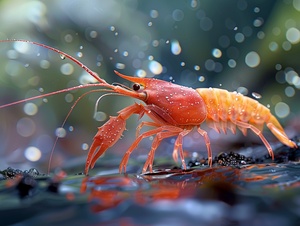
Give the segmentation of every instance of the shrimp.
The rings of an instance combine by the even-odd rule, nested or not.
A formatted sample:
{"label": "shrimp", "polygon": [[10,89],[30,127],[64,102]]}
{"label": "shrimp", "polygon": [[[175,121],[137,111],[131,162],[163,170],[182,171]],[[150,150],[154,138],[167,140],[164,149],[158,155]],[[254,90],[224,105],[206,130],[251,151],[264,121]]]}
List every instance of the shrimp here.
{"label": "shrimp", "polygon": [[[24,102],[30,100],[76,89],[91,87],[105,87],[97,91],[104,91],[137,99],[145,103],[135,103],[117,112],[117,116],[112,116],[105,124],[98,128],[98,131],[94,137],[87,156],[84,172],[88,175],[89,170],[93,168],[97,160],[110,148],[119,140],[126,127],[126,120],[134,114],[138,115],[140,120],[145,114],[153,121],[142,121],[137,127],[136,134],[136,138],[124,155],[119,166],[119,172],[126,172],[126,168],[130,155],[143,139],[154,135],[153,142],[142,170],[143,173],[148,170],[152,173],[155,152],[162,140],[171,137],[176,136],[172,157],[177,163],[179,154],[183,168],[186,169],[186,165],[182,146],[183,142],[183,138],[196,128],[198,133],[203,137],[207,148],[209,166],[212,166],[212,152],[209,138],[207,132],[199,127],[202,123],[206,122],[210,128],[214,129],[218,132],[226,133],[228,129],[235,133],[237,127],[246,136],[248,128],[262,140],[270,155],[274,160],[274,154],[271,146],[262,133],[264,123],[278,139],[282,143],[292,148],[297,148],[296,144],[288,138],[282,127],[278,121],[270,112],[270,110],[255,100],[236,92],[230,92],[224,89],[208,88],[202,88],[194,89],[153,78],[143,78],[128,76],[115,71],[118,76],[133,83],[131,88],[119,84],[113,85],[108,83],[94,72],[75,58],[57,49],[40,43],[23,40],[2,40],[1,42],[7,42],[16,41],[25,42],[44,47],[57,53],[71,60],[80,66],[100,83],[83,85],[53,92],[0,106],[1,108]],[[140,134],[140,130],[145,127],[150,127],[150,129]]]}

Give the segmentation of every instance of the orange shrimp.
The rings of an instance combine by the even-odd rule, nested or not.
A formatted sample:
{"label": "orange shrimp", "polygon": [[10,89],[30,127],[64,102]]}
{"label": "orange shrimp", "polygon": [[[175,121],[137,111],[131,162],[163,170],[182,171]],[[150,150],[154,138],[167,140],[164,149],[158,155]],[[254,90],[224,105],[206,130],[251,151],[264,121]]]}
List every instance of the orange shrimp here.
{"label": "orange shrimp", "polygon": [[[174,146],[173,153],[173,159],[177,162],[179,154],[183,168],[186,169],[182,146],[183,138],[191,132],[196,127],[199,134],[204,137],[208,154],[208,164],[212,167],[212,152],[209,138],[206,131],[200,128],[201,123],[207,122],[208,126],[219,132],[226,132],[228,128],[235,134],[237,126],[245,136],[248,129],[252,130],[262,140],[273,160],[274,154],[270,145],[261,132],[265,123],[273,134],[284,144],[292,148],[297,148],[296,144],[288,138],[283,129],[275,117],[271,114],[269,109],[262,105],[257,101],[236,92],[228,92],[227,90],[211,88],[203,88],[193,89],[168,82],[152,78],[143,78],[127,76],[115,71],[118,76],[134,83],[131,89],[123,85],[112,85],[108,83],[75,58],[57,49],[39,43],[22,40],[4,40],[0,42],[15,41],[26,42],[44,47],[62,55],[78,64],[100,83],[83,85],[46,94],[0,106],[1,108],[24,102],[30,100],[68,91],[92,86],[99,87],[106,87],[102,91],[113,93],[138,99],[146,104],[135,103],[119,111],[117,116],[113,116],[103,125],[99,127],[88,153],[85,166],[85,174],[88,174],[89,170],[93,168],[96,162],[108,148],[112,147],[120,138],[126,126],[126,120],[135,113],[141,118],[145,115],[149,116],[152,121],[143,121],[137,126],[136,139],[131,145],[122,158],[119,168],[120,173],[126,170],[127,163],[132,152],[145,137],[154,136],[153,142],[147,158],[141,172],[152,171],[155,152],[162,140],[169,137],[177,136]],[[145,126],[152,127],[151,129],[141,134],[138,133]]]}

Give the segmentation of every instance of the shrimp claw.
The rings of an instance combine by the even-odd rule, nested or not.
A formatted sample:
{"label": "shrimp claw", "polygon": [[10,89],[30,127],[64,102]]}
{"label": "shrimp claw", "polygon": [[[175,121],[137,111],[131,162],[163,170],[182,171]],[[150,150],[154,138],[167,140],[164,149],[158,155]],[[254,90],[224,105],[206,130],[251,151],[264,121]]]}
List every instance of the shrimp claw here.
{"label": "shrimp claw", "polygon": [[143,109],[140,104],[134,104],[118,112],[118,116],[114,116],[109,119],[104,125],[98,128],[98,131],[93,140],[93,142],[89,150],[85,166],[85,174],[87,175],[90,168],[92,169],[99,158],[103,155],[105,151],[116,143],[120,138],[126,126],[126,120],[133,114],[138,114],[143,115]]}

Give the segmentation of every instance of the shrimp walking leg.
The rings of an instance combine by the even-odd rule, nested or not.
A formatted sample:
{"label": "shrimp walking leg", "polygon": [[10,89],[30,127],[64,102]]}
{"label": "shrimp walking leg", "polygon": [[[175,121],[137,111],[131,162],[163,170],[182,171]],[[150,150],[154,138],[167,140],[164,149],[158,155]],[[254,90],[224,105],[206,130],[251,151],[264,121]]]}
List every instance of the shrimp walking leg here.
{"label": "shrimp walking leg", "polygon": [[153,129],[143,133],[140,135],[138,137],[132,144],[126,152],[123,157],[120,163],[119,167],[119,171],[120,173],[124,170],[125,173],[126,171],[126,167],[130,156],[132,152],[144,138],[157,134],[157,133],[162,131],[162,127],[158,127],[160,128]]}
{"label": "shrimp walking leg", "polygon": [[192,129],[188,129],[186,130],[182,130],[184,131],[180,132],[175,142],[173,153],[173,155],[172,155],[175,162],[177,162],[178,158],[178,149],[179,151],[179,152],[183,168],[186,169],[186,165],[184,157],[183,148],[182,150],[183,137],[185,136],[192,131]]}
{"label": "shrimp walking leg", "polygon": [[[161,126],[161,127],[150,130],[145,132],[138,136],[138,137],[132,144],[129,148],[124,155],[122,159],[119,168],[119,172],[121,173],[124,169],[124,173],[126,170],[126,166],[128,162],[130,156],[132,152],[144,138],[157,134],[158,134],[164,131],[165,133],[169,131],[170,132],[170,136],[168,136],[168,137],[177,135],[182,129],[172,126]],[[153,140],[153,145],[151,146],[155,145],[155,143]],[[157,143],[156,147],[156,149],[158,145]]]}
{"label": "shrimp walking leg", "polygon": [[212,152],[210,142],[210,140],[208,136],[206,131],[201,129],[200,126],[199,126],[197,130],[200,135],[203,136],[206,144],[208,155],[208,163],[211,168],[212,165]]}
{"label": "shrimp walking leg", "polygon": [[259,136],[262,141],[266,147],[268,151],[270,156],[271,156],[272,160],[274,160],[274,153],[272,149],[272,148],[269,143],[264,136],[261,131],[254,126],[245,122],[237,121],[233,122],[238,126],[240,126],[242,128],[250,129],[258,136]]}
{"label": "shrimp walking leg", "polygon": [[148,153],[148,157],[145,163],[143,168],[142,173],[145,173],[149,166],[149,171],[152,172],[153,163],[154,159],[155,152],[159,145],[163,139],[177,135],[179,133],[176,131],[167,131],[165,132],[159,132],[154,139],[152,145],[150,152]]}

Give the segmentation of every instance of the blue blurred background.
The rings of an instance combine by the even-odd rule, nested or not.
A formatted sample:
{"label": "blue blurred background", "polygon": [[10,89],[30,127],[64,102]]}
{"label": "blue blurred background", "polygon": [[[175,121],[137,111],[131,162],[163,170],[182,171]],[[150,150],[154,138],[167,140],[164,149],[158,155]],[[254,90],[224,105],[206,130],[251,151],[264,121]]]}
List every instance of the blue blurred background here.
{"label": "blue blurred background", "polygon": [[[255,98],[268,107],[285,127],[289,136],[293,136],[300,126],[298,121],[300,77],[299,79],[300,0],[283,0],[247,1],[243,0],[213,1],[182,0],[164,1],[129,0],[123,1],[88,0],[84,1],[72,0],[35,1],[9,0],[0,2],[0,39],[23,39],[40,42],[59,49],[75,57],[97,73],[109,83],[116,82],[131,85],[117,77],[112,70],[117,70],[125,74],[142,77],[154,77],[194,88],[205,87],[216,87],[239,92]],[[50,154],[56,135],[62,136],[55,148],[52,167],[60,167],[75,164],[82,168],[88,149],[97,130],[107,118],[135,101],[129,98],[112,96],[104,98],[99,105],[97,115],[94,119],[94,107],[100,93],[91,94],[77,104],[63,129],[59,129],[71,106],[79,96],[89,89],[61,94],[5,108],[0,110],[0,163],[2,170],[8,166],[24,169],[35,167],[46,173]],[[95,81],[83,69],[67,59],[62,60],[59,55],[46,49],[29,44],[13,42],[0,44],[0,105],[23,99],[29,97]],[[138,119],[134,117],[128,121],[124,137],[108,152],[121,156],[134,139]],[[237,139],[241,135],[235,136],[217,135],[210,131],[213,145],[222,146],[223,141]],[[196,136],[185,139],[185,146],[204,147],[203,139]],[[151,140],[146,140],[135,153],[137,156],[147,153]],[[172,140],[161,144],[168,147],[168,156],[172,151]]]}

